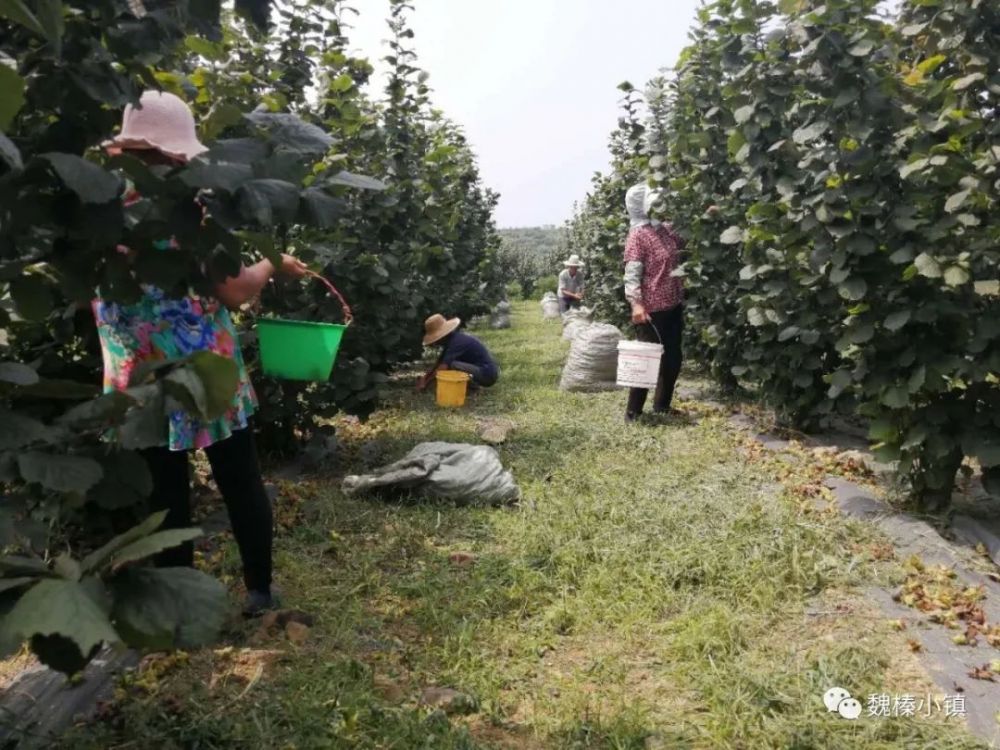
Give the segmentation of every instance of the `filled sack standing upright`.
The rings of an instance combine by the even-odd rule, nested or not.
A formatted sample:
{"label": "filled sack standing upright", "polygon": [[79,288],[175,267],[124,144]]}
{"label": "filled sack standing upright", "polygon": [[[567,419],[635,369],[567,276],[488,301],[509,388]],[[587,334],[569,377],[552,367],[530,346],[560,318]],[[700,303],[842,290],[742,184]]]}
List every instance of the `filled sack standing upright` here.
{"label": "filled sack standing upright", "polygon": [[509,302],[501,301],[496,306],[491,313],[490,320],[490,328],[494,330],[510,329],[511,325],[511,307]]}
{"label": "filled sack standing upright", "polygon": [[559,303],[555,294],[551,292],[547,292],[543,297],[540,304],[542,309],[543,319],[548,320],[559,320],[561,317]]}
{"label": "filled sack standing upright", "polygon": [[560,383],[560,389],[568,391],[593,392],[615,389],[618,363],[618,344],[622,337],[621,332],[613,325],[602,323],[593,323],[579,332],[573,340]]}

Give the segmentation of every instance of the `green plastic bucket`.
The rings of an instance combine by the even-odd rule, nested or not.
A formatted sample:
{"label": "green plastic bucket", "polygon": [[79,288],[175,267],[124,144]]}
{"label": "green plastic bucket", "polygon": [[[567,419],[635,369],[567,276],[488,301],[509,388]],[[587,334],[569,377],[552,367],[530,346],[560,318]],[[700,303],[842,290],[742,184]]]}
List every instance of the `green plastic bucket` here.
{"label": "green plastic bucket", "polygon": [[315,381],[326,381],[330,377],[346,325],[279,319],[261,319],[256,323],[262,370],[266,375],[292,380]]}
{"label": "green plastic bucket", "polygon": [[350,307],[331,283],[318,274],[311,271],[308,275],[323,283],[327,288],[341,303],[346,324],[339,324],[281,319],[260,319],[257,323],[257,332],[262,372],[267,375],[290,380],[309,381],[329,381],[344,332],[353,318]]}

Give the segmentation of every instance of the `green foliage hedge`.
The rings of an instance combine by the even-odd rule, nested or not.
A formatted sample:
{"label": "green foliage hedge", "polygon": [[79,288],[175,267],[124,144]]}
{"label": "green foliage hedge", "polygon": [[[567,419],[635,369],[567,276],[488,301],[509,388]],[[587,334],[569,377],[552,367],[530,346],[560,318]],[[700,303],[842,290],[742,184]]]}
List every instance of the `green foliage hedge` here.
{"label": "green foliage hedge", "polygon": [[[670,81],[653,80],[646,94],[649,114],[636,149],[613,150],[614,172],[600,178],[570,228],[594,267],[608,270],[598,290],[607,316],[622,320],[621,256],[626,224],[620,196],[635,178],[667,189],[659,210],[688,240],[685,263],[692,348],[723,386],[753,388],[792,426],[815,428],[839,414],[863,416],[870,425],[872,441],[885,459],[895,460],[916,501],[929,508],[948,503],[959,465],[967,458],[980,464],[987,490],[1000,490],[1000,308],[997,297],[977,293],[975,283],[1000,277],[1000,225],[995,218],[1000,190],[1000,9],[980,0],[909,0],[898,18],[884,18],[875,0],[783,0],[779,3],[720,0],[706,3]],[[617,140],[635,124],[634,110],[627,109]]]}

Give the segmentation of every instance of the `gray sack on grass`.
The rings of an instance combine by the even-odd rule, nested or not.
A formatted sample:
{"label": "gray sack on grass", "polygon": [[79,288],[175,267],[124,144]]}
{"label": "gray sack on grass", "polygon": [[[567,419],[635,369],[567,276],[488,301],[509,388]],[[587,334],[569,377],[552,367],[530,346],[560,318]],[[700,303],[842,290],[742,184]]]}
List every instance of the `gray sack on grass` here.
{"label": "gray sack on grass", "polygon": [[618,344],[622,336],[619,330],[613,325],[601,323],[594,323],[579,332],[573,340],[567,360],[563,370],[560,389],[570,391],[595,391],[612,390],[616,388],[617,370]]}
{"label": "gray sack on grass", "polygon": [[505,301],[501,301],[496,306],[491,313],[490,323],[490,327],[495,330],[509,329],[511,326],[511,307],[509,303]]}
{"label": "gray sack on grass", "polygon": [[584,320],[588,322],[593,322],[593,310],[587,307],[582,306],[577,308],[569,310],[561,316],[564,325],[567,325],[571,322],[578,320]]}
{"label": "gray sack on grass", "polygon": [[413,493],[423,497],[451,500],[460,505],[502,505],[520,499],[520,491],[511,473],[504,468],[496,451],[492,447],[440,442],[420,443],[399,461],[380,468],[369,474],[348,476],[343,480],[342,488],[346,495],[396,491]]}
{"label": "gray sack on grass", "polygon": [[551,292],[546,292],[543,296],[540,302],[544,320],[558,320],[560,317],[560,308],[558,299],[555,293]]}
{"label": "gray sack on grass", "polygon": [[591,325],[593,316],[593,311],[585,307],[570,310],[561,316],[564,328],[562,338],[568,341],[572,341],[580,331]]}
{"label": "gray sack on grass", "polygon": [[565,323],[563,330],[562,339],[568,341],[573,341],[579,333],[592,325],[590,321],[578,318]]}

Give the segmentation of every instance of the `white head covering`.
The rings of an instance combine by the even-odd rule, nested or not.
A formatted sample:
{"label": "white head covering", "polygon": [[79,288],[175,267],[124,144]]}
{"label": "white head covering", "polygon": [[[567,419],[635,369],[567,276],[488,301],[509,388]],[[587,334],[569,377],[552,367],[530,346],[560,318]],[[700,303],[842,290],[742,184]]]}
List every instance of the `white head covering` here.
{"label": "white head covering", "polygon": [[649,211],[661,196],[661,191],[650,189],[644,182],[630,187],[626,194],[625,204],[630,218],[630,227],[634,228],[647,225],[656,226],[661,223],[649,217]]}

